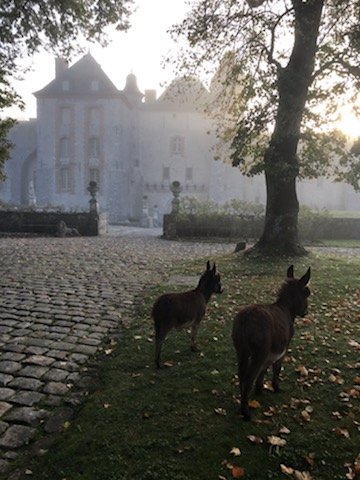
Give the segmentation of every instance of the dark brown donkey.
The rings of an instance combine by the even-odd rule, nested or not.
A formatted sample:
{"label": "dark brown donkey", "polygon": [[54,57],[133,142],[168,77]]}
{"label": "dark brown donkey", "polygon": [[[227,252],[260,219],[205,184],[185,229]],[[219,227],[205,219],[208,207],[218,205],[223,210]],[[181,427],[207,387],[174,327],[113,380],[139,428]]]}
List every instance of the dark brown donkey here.
{"label": "dark brown donkey", "polygon": [[208,260],[205,272],[201,276],[195,289],[181,293],[168,293],[161,296],[155,301],[152,311],[155,327],[155,363],[157,368],[160,368],[160,357],[162,345],[168,333],[174,328],[179,329],[187,325],[191,325],[191,349],[196,352],[196,336],[201,319],[204,317],[207,303],[213,293],[222,293],[222,289],[220,281],[220,274],[216,272],[216,267],[215,262],[212,269]]}
{"label": "dark brown donkey", "polygon": [[306,286],[310,278],[310,267],[301,279],[294,279],[294,268],[292,264],[287,271],[287,279],[280,289],[276,303],[263,305],[255,304],[246,306],[239,311],[234,320],[232,335],[234,345],[237,353],[241,400],[241,412],[246,420],[250,420],[250,413],[248,403],[250,393],[255,382],[256,386],[256,393],[262,393],[264,376],[268,367],[272,365],[273,372],[272,385],[275,392],[279,391],[279,378],[282,362],[294,333],[294,321],[296,316],[305,316],[307,312],[308,302],[307,300],[310,294],[310,289]]}

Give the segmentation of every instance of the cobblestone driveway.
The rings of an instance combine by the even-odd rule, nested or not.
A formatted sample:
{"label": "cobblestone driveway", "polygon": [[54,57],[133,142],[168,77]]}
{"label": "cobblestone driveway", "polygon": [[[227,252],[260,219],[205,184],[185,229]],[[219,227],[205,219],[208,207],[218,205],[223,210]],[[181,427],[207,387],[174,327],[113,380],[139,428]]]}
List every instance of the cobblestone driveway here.
{"label": "cobblestone driveway", "polygon": [[[0,239],[0,402],[0,472],[5,471],[21,447],[32,442],[36,434],[36,429],[41,423],[48,433],[56,431],[72,413],[72,409],[62,404],[63,396],[71,391],[72,386],[80,384],[83,378],[82,371],[89,357],[95,354],[107,336],[116,330],[122,317],[128,315],[133,303],[133,297],[144,285],[160,281],[169,266],[178,259],[206,257],[211,259],[211,255],[234,250],[233,244],[203,244],[170,242],[154,237],[143,238],[130,235],[89,238],[4,238]],[[113,307],[114,301],[122,306],[118,311]]]}

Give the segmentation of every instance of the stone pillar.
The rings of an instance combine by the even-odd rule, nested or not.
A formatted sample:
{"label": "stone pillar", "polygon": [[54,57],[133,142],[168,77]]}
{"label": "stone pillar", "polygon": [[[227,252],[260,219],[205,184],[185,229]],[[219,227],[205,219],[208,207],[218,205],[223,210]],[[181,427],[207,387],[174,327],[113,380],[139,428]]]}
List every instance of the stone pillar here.
{"label": "stone pillar", "polygon": [[95,215],[99,215],[99,208],[98,201],[96,195],[99,189],[96,182],[94,181],[90,181],[87,189],[89,192],[91,196],[89,203],[90,213]]}
{"label": "stone pillar", "polygon": [[180,201],[179,197],[182,190],[181,182],[177,181],[173,181],[170,186],[170,189],[173,195],[172,206],[171,214],[175,215],[179,213]]}

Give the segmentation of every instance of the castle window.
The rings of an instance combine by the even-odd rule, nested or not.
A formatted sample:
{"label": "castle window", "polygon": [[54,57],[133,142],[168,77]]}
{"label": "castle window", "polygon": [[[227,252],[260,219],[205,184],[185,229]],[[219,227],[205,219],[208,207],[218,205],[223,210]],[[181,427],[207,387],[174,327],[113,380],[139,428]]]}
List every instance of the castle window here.
{"label": "castle window", "polygon": [[71,109],[68,107],[63,107],[65,108],[61,108],[61,121],[62,125],[69,125],[71,122]]}
{"label": "castle window", "polygon": [[95,168],[90,168],[89,171],[89,182],[91,181],[95,181],[98,187],[100,187],[100,173],[99,169]]}
{"label": "castle window", "polygon": [[60,158],[64,159],[68,159],[70,156],[70,140],[68,137],[64,137],[60,139],[60,143],[59,148]]}
{"label": "castle window", "polygon": [[62,83],[62,90],[65,91],[69,91],[70,89],[70,85],[69,80],[63,80]]}
{"label": "castle window", "polygon": [[188,181],[192,181],[193,179],[193,168],[189,167],[190,168],[186,168],[185,175],[185,180]]}
{"label": "castle window", "polygon": [[183,156],[184,154],[185,141],[184,137],[180,136],[175,136],[170,138],[170,153],[174,155],[179,155]]}
{"label": "castle window", "polygon": [[162,180],[165,181],[170,179],[170,167],[169,167],[165,166],[167,167],[163,167],[162,176]]}
{"label": "castle window", "polygon": [[100,141],[98,137],[91,137],[89,140],[89,146],[88,144],[89,150],[89,157],[92,158],[99,158],[100,156]]}
{"label": "castle window", "polygon": [[61,168],[59,172],[59,182],[60,192],[64,193],[66,192],[70,192],[72,189],[71,172],[70,168]]}

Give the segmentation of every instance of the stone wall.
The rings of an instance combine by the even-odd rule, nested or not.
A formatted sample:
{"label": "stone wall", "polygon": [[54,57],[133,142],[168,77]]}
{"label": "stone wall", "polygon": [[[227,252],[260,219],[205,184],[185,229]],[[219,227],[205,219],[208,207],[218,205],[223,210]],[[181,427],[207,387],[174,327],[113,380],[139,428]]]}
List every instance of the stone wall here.
{"label": "stone wall", "polygon": [[57,230],[58,223],[63,220],[69,228],[76,228],[81,236],[96,236],[105,233],[107,227],[106,214],[95,215],[91,213],[83,212],[71,213],[63,212],[30,211],[12,210],[0,210],[0,233],[19,233],[51,235],[55,235]]}

